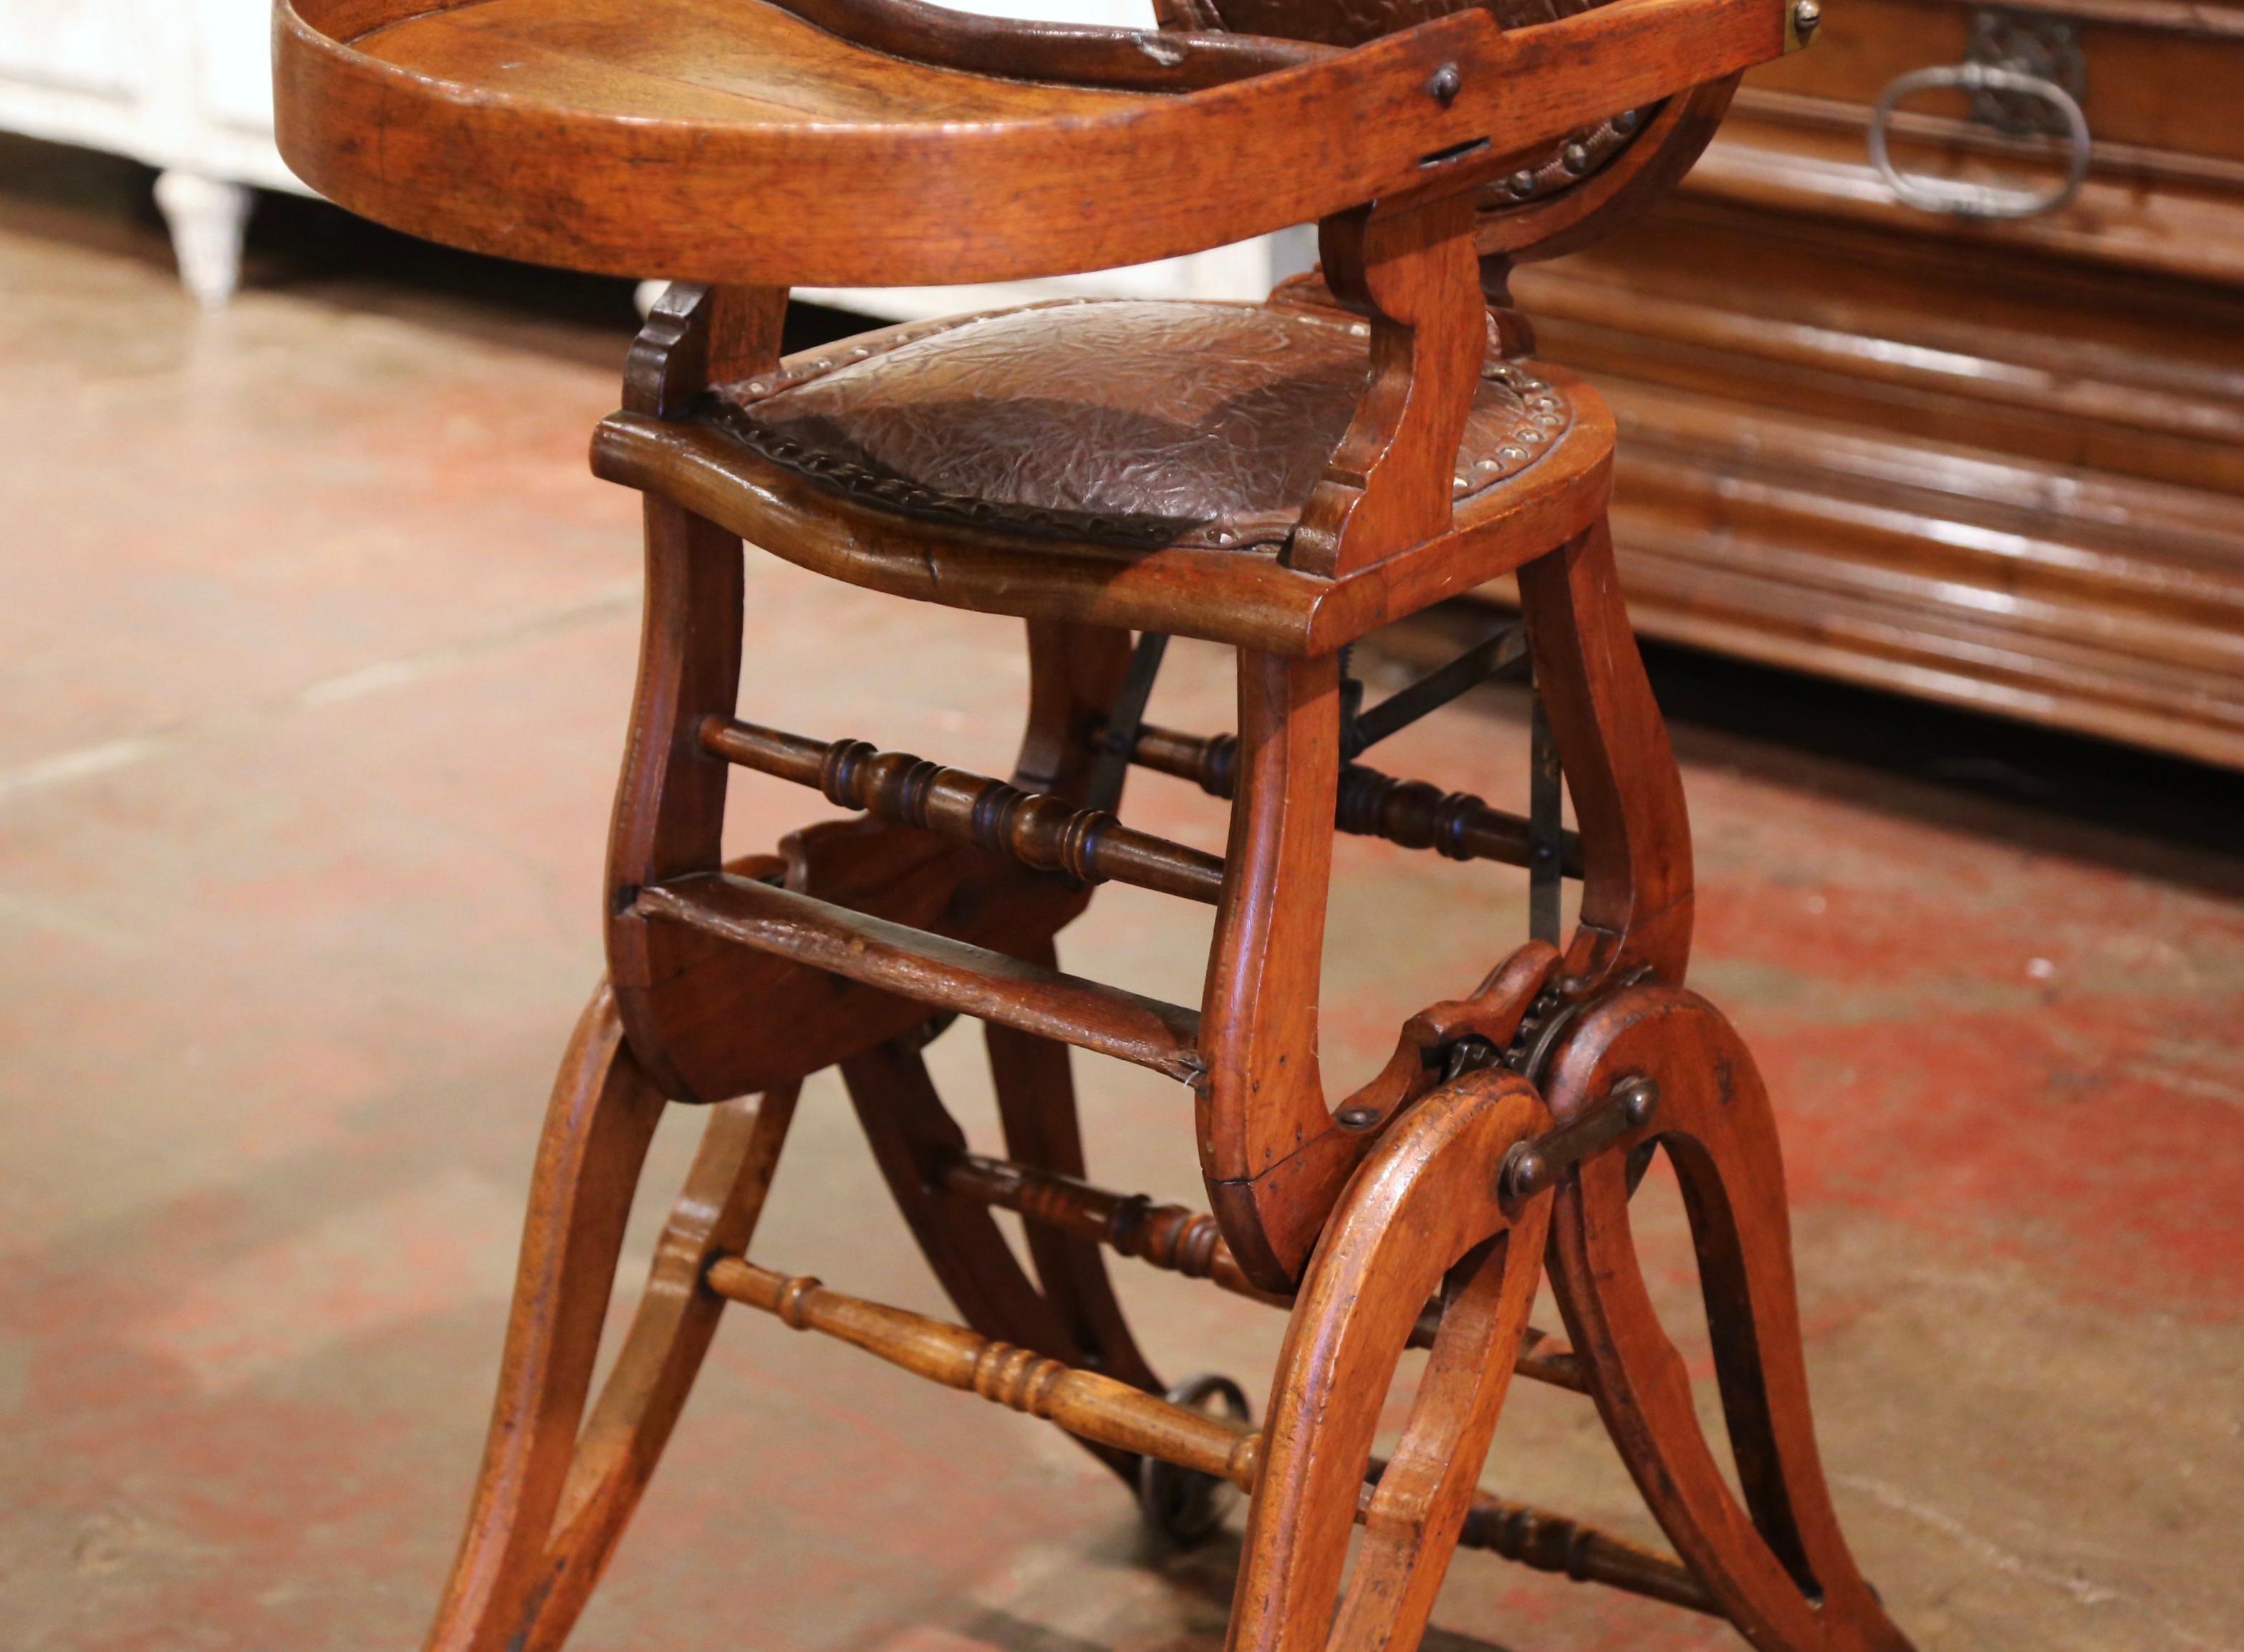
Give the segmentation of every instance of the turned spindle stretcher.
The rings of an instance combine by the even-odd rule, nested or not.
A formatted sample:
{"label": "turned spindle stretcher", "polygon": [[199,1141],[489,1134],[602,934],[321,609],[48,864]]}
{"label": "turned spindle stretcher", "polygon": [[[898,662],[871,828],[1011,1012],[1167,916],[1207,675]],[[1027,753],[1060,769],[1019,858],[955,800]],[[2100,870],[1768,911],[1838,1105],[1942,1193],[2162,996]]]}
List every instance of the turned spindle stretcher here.
{"label": "turned spindle stretcher", "polygon": [[[275,18],[280,138],[300,175],[340,202],[398,226],[490,253],[674,280],[635,344],[593,468],[645,496],[647,593],[639,680],[609,847],[606,981],[564,1056],[542,1145],[496,1415],[463,1546],[429,1642],[436,1649],[552,1648],[574,1622],[657,1462],[724,1306],[739,1303],[1067,1429],[1134,1488],[1153,1522],[1186,1541],[1250,1499],[1233,1646],[1409,1649],[1461,1544],[1727,1618],[1764,1652],[1904,1649],[1839,1536],[1810,1431],[1774,1125],[1750,1058],[1720,1015],[1686,988],[1693,875],[1680,781],[1626,624],[1604,525],[1613,425],[1590,388],[1537,361],[1506,273],[1599,233],[1669,184],[1705,145],[1741,70],[1800,44],[1808,12],[1774,0],[1510,0],[1447,12],[1430,0],[1163,0],[1156,31],[1014,24],[899,0],[283,0]],[[1024,619],[1031,671],[1026,737],[1010,779],[740,718],[743,542],[867,590]],[[1463,995],[1410,1016],[1381,1071],[1335,1099],[1317,1062],[1317,986],[1335,832],[1527,869],[1535,934]],[[838,1067],[888,1185],[963,1325],[869,1302],[751,1259],[751,1238],[805,1077]],[[782,360],[779,331],[788,286],[995,281],[1181,253],[1316,219],[1324,264],[1256,305],[1060,303],[889,329]],[[1477,1488],[1490,1434],[1515,1373],[1593,1402],[1677,1553],[1667,1556]],[[1108,1252],[1194,1278],[1289,1316],[1264,1421],[1225,1379],[1165,1385],[1136,1347],[1107,1276]],[[1193,1088],[1207,1211],[1113,1193],[1086,1181],[1069,1047],[1135,1062]],[[1536,779],[1524,815],[1360,760],[1394,731],[1500,673],[1532,675]],[[1627,1199],[1654,1150],[1672,1159],[1692,1217],[1741,1499],[1720,1472],[1636,1264]],[[1060,969],[1054,937],[1111,880],[1214,907],[1206,988],[1197,1007],[1162,1002]],[[594,1402],[589,1385],[625,1215],[656,1118],[673,1102],[709,1106],[709,1129],[612,1377]],[[1375,628],[1503,575],[1517,575],[1523,619],[1383,704],[1365,707],[1344,650]],[[1200,736],[1144,720],[1166,638],[1179,634],[1237,651],[1238,728]],[[961,1015],[983,1022],[1007,1150],[977,1154],[936,1096],[920,1051]],[[736,765],[805,786],[855,813],[741,858],[721,840],[727,775]],[[1186,778],[1233,808],[1220,857],[1125,824],[1117,813],[1132,767]],[[1379,1414],[1405,1348],[1429,1352],[1398,1446],[1372,1455]],[[1566,1333],[1527,1323],[1547,1267]],[[1015,1259],[993,1211],[1024,1218],[1031,1266]],[[1563,879],[1580,880],[1579,921],[1559,945]]]}

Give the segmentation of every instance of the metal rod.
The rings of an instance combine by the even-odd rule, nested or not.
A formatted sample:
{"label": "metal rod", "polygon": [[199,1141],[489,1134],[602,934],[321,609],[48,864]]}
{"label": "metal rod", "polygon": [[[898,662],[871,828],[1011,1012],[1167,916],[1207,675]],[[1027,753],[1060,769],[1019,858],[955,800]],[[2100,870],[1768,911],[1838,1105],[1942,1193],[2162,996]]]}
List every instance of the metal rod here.
{"label": "metal rod", "polygon": [[1509,1210],[1556,1184],[1569,1170],[1648,1123],[1657,1110],[1659,1093],[1656,1081],[1639,1074],[1626,1074],[1616,1081],[1604,1098],[1564,1124],[1532,1140],[1516,1143],[1507,1153],[1498,1172],[1499,1195]]}
{"label": "metal rod", "polygon": [[1517,622],[1465,651],[1444,665],[1353,719],[1351,739],[1346,743],[1343,756],[1350,758],[1453,700],[1490,678],[1513,667],[1528,658],[1524,622]]}
{"label": "metal rod", "polygon": [[[1557,746],[1539,691],[1532,701],[1531,746],[1531,809],[1529,822],[1530,937],[1558,945],[1561,938],[1561,878],[1566,872],[1580,876],[1578,838],[1563,829],[1563,780]],[[1574,838],[1570,856],[1565,840]]]}
{"label": "metal rod", "polygon": [[1093,767],[1085,798],[1086,807],[1111,811],[1119,808],[1131,759],[1131,752],[1158,676],[1168,640],[1167,635],[1149,631],[1139,634],[1121,686],[1100,740],[1100,752]]}

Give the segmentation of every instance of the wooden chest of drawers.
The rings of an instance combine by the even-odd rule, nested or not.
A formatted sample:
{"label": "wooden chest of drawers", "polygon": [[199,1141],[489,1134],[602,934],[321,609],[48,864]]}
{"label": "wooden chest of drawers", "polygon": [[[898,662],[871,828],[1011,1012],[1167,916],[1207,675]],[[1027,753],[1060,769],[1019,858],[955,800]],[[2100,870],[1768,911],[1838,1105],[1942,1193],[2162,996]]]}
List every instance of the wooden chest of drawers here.
{"label": "wooden chest of drawers", "polygon": [[[1934,0],[1828,0],[1815,46],[1749,78],[1727,127],[1674,202],[1594,251],[1517,273],[1514,289],[1551,358],[1586,369],[1608,393],[1622,421],[1623,457],[1615,518],[1632,607],[1645,632],[2244,767],[2244,6],[2146,0],[2054,0],[2031,11],[2000,11]],[[2092,139],[2085,180],[2069,205],[2004,221],[1904,206],[1871,161],[1867,138],[1882,90],[1910,71],[1971,61],[2054,79],[2076,97]],[[2047,98],[1949,91],[1908,98],[1889,113],[1891,160],[1910,179],[2056,191],[2067,170],[2063,119]]]}

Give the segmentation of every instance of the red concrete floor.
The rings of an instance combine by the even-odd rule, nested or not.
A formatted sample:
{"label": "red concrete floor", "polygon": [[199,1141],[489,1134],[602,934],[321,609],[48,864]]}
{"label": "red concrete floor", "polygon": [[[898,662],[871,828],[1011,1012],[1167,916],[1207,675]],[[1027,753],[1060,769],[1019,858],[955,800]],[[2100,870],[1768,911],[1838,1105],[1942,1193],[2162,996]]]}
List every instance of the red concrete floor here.
{"label": "red concrete floor", "polygon": [[[634,502],[585,474],[585,433],[609,406],[625,328],[373,280],[286,270],[218,316],[189,307],[143,217],[24,177],[0,205],[0,1647],[354,1651],[416,1645],[453,1546],[481,1436],[543,1088],[597,968],[598,858],[635,644]],[[2244,1315],[2243,876],[2233,860],[1691,725],[1681,731],[1703,877],[1696,984],[1734,1014],[1761,1056],[1783,1115],[1824,1452],[1860,1556],[1921,1648],[2133,1651],[2244,1647]],[[1189,1556],[1160,1551],[1090,1460],[1047,1429],[746,1314],[727,1325],[652,1495],[573,1645],[792,1652],[1210,1652],[1219,1645],[1236,1534]],[[1002,765],[1023,685],[1016,626],[869,597],[754,559],[745,705],[790,727]],[[1408,1010],[1469,983],[1524,927],[1518,875],[1345,840],[1328,967],[1328,1063],[1340,1078],[1369,1070]],[[814,1082],[757,1250],[768,1263],[938,1311],[831,1082]],[[1457,1564],[1429,1648],[1657,1652],[1740,1644],[1724,1627],[1468,1555]],[[1585,1403],[1521,1384],[1485,1476],[1490,1487],[1653,1536]],[[1095,1168],[1112,1184],[1197,1201],[1186,1094],[1146,1074],[1080,1059]],[[1195,996],[1206,915],[1127,891],[1105,893],[1066,942],[1071,962],[1173,999]],[[1278,1337],[1271,1315],[1141,1271],[1122,1284],[1164,1368],[1229,1370],[1261,1394]],[[1510,799],[1525,789],[1520,705],[1493,693],[1398,738],[1390,765]],[[1639,1202],[1663,1301],[1707,1375],[1673,1190],[1655,1178]],[[1181,645],[1154,706],[1163,722],[1223,727],[1229,668],[1214,650]],[[1133,816],[1213,845],[1216,806],[1153,776],[1133,786]],[[744,782],[735,812],[743,847],[826,810],[807,793]],[[972,1129],[988,1129],[973,1039],[955,1030],[932,1055]],[[674,1186],[694,1122],[679,1116],[659,1144],[651,1186]],[[625,1275],[642,1265],[660,1200],[648,1198]]]}

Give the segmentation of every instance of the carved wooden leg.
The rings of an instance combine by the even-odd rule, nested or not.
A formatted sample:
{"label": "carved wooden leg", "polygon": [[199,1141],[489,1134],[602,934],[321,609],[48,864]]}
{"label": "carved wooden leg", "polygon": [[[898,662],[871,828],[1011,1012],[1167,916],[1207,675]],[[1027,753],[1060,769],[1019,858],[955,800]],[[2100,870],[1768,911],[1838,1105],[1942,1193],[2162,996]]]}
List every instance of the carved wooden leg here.
{"label": "carved wooden leg", "polygon": [[582,1609],[653,1473],[713,1336],[725,1302],[702,1283],[713,1258],[742,1253],[750,1243],[794,1110],[798,1089],[792,1086],[756,1097],[740,1098],[715,1108],[678,1203],[658,1244],[647,1285],[613,1368],[585,1426],[561,1498],[536,1623],[522,1643],[523,1652],[558,1647]]}
{"label": "carved wooden leg", "polygon": [[612,998],[604,985],[582,1015],[558,1075],[541,1147],[493,1422],[463,1546],[427,1644],[432,1652],[528,1652],[558,1646],[571,1628],[652,1471],[708,1345],[723,1302],[700,1283],[710,1258],[745,1247],[760,1212],[795,1102],[792,1089],[717,1108],[684,1191],[659,1243],[648,1286],[617,1364],[580,1438],[579,1430],[631,1201],[664,1099],[625,1046]]}
{"label": "carved wooden leg", "polygon": [[[1909,1645],[1858,1573],[1833,1512],[1812,1429],[1789,1245],[1788,1215],[1775,1124],[1756,1069],[1735,1031],[1706,1001],[1686,991],[1649,987],[1626,990],[1592,1008],[1565,1040],[1544,1088],[1562,1123],[1605,1095],[1620,1076],[1644,1074],[1659,1085],[1658,1108],[1649,1125],[1592,1160],[1558,1193],[1551,1254],[1556,1288],[1577,1352],[1592,1363],[1600,1411],[1643,1494],[1681,1555],[1760,1652],[1905,1652]],[[1725,1412],[1746,1507],[1733,1495],[1700,1429],[1683,1361],[1660,1326],[1645,1285],[1629,1228],[1627,1158],[1633,1149],[1656,1139],[1674,1163],[1691,1221]]]}
{"label": "carved wooden leg", "polygon": [[1207,1069],[1199,1083],[1199,1146],[1209,1202],[1241,1267],[1260,1289],[1291,1292],[1342,1188],[1356,1170],[1367,1138],[1338,1125],[1328,1109],[1317,1063],[1317,1005],[1339,769],[1339,668],[1336,656],[1291,660],[1242,650],[1238,656],[1239,732],[1227,867],[1203,996],[1200,1049]]}
{"label": "carved wooden leg", "polygon": [[1517,577],[1534,658],[1534,677],[1578,823],[1583,857],[1582,904],[1565,961],[1577,998],[1648,967],[1660,981],[1680,985],[1686,970],[1693,918],[1693,851],[1680,774],[1635,643],[1619,589],[1608,523],[1602,517],[1578,539],[1521,567]]}
{"label": "carved wooden leg", "polygon": [[[1417,1644],[1472,1500],[1539,1277],[1551,1199],[1540,1193],[1509,1216],[1497,1199],[1497,1170],[1510,1147],[1548,1128],[1549,1115],[1531,1087],[1515,1075],[1491,1070],[1471,1074],[1423,1100],[1389,1131],[1347,1188],[1308,1270],[1281,1352],[1229,1637],[1230,1652],[1411,1651]],[[1397,1451],[1368,1492],[1370,1451],[1389,1386],[1416,1319],[1437,1286],[1443,1294],[1443,1318]],[[1360,1497],[1366,1533],[1345,1601],[1335,1602]]]}

